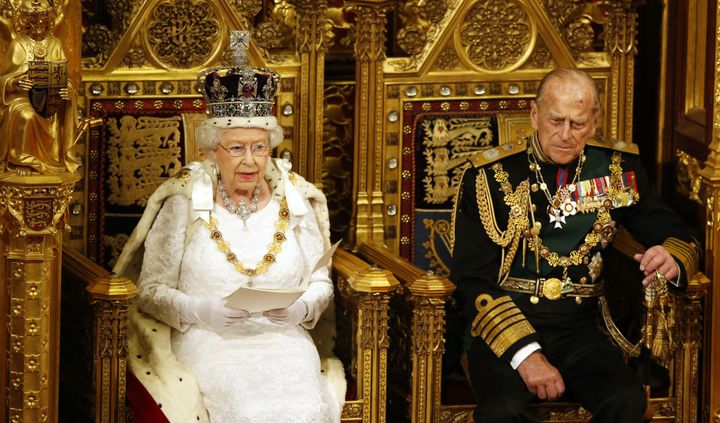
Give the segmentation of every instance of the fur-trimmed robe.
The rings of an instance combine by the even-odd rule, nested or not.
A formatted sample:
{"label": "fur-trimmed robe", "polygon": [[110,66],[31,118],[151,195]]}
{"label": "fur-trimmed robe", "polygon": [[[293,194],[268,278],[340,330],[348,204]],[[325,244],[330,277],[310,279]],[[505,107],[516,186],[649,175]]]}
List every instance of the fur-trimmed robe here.
{"label": "fur-trimmed robe", "polygon": [[[128,364],[131,371],[153,397],[156,403],[162,404],[162,411],[171,423],[189,422],[209,422],[209,418],[195,377],[188,367],[178,361],[171,349],[171,327],[139,311],[134,303],[129,312],[128,345]],[[193,200],[193,192],[198,193],[197,185],[212,181],[212,193],[216,187],[217,181],[210,159],[203,162],[192,162],[179,171],[175,176],[161,185],[151,196],[142,217],[125,246],[113,270],[117,274],[137,281],[142,265],[145,238],[166,198],[178,194],[185,196],[194,205],[199,202]],[[335,333],[333,301],[327,308],[311,333],[320,356],[323,373],[329,380],[340,402],[345,398],[346,385],[342,363],[333,355]],[[325,250],[330,246],[329,220],[326,199],[322,192],[297,174],[291,174],[290,178],[295,188],[303,198],[308,199],[314,211],[320,231],[323,236]],[[275,198],[280,199],[285,196],[281,166],[285,165],[279,158],[268,161],[265,176]],[[200,223],[199,217],[188,228],[187,239],[194,233],[194,226]]]}

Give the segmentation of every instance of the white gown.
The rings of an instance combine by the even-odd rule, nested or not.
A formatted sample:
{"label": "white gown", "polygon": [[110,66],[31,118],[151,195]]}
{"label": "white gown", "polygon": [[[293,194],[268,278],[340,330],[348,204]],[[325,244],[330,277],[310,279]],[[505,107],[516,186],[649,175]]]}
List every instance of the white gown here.
{"label": "white gown", "polygon": [[[187,296],[203,298],[220,298],[231,293],[240,286],[248,286],[248,277],[239,273],[220,251],[205,225],[196,223],[186,236],[191,206],[188,200],[176,194],[166,200],[147,236],[142,270],[139,280],[141,309],[174,328],[172,338],[173,352],[192,369],[198,380],[212,423],[312,422],[331,423],[340,421],[340,405],[326,379],[321,375],[319,358],[315,345],[304,327],[300,325],[277,325],[260,316],[252,317],[235,326],[219,329],[182,322],[177,314],[178,304]],[[258,287],[295,288],[323,253],[323,241],[311,207],[307,203],[308,213],[302,217],[292,217],[279,253],[267,272],[253,278],[252,285]],[[240,217],[215,204],[212,214],[218,221],[218,228],[231,249],[246,268],[254,268],[266,253],[272,241],[280,205],[277,200],[271,199],[269,204],[249,217],[246,230]],[[332,297],[332,285],[325,268],[311,275],[309,286],[301,298],[307,302],[309,320],[303,325],[311,329]]]}

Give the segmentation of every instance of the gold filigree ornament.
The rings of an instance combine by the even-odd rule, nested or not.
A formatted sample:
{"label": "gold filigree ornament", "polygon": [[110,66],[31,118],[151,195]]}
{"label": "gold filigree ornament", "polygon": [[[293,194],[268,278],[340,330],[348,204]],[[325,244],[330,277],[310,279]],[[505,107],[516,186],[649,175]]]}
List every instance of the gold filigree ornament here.
{"label": "gold filigree ornament", "polygon": [[266,273],[269,266],[276,261],[276,255],[280,253],[282,244],[286,239],[285,232],[288,228],[290,217],[286,199],[283,197],[275,226],[276,231],[273,236],[273,240],[268,246],[268,250],[261,260],[254,268],[247,268],[240,262],[228,243],[224,240],[222,235],[217,226],[217,221],[211,214],[210,221],[204,223],[210,233],[210,238],[215,241],[218,248],[225,256],[228,261],[232,264],[238,272],[249,277],[248,286],[252,286],[253,277]]}

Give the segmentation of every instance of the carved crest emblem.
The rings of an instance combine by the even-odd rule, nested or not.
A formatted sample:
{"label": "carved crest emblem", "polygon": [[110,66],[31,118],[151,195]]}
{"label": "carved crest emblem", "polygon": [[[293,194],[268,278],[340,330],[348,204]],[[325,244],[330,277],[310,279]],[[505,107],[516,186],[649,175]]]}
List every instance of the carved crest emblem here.
{"label": "carved crest emblem", "polygon": [[40,231],[46,228],[52,224],[53,212],[53,198],[27,198],[24,200],[23,215],[26,225],[31,229],[35,231]]}

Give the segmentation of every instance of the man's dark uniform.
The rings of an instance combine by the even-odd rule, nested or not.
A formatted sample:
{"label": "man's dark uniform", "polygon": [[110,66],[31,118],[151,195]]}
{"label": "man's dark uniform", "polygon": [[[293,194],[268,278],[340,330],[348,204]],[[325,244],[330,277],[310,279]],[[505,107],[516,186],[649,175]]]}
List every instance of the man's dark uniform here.
{"label": "man's dark uniform", "polygon": [[[544,161],[537,139],[535,135],[526,140],[503,145],[484,152],[464,174],[454,214],[454,262],[451,276],[457,287],[457,297],[467,319],[471,322],[472,341],[467,352],[471,381],[478,404],[475,414],[476,421],[536,421],[523,407],[534,398],[510,362],[516,352],[534,341],[539,343],[549,362],[558,369],[566,386],[565,398],[579,401],[596,416],[594,422],[639,422],[646,405],[641,384],[622,359],[620,352],[598,328],[598,297],[601,293],[600,260],[596,255],[611,243],[617,228],[624,227],[646,248],[661,244],[671,253],[680,267],[681,275],[675,283],[681,286],[697,269],[697,248],[680,218],[660,201],[643,168],[634,145],[606,145],[590,140],[584,149],[585,161],[578,167],[578,159],[564,167]],[[555,196],[559,185],[569,188],[565,201],[561,205]],[[551,217],[548,195],[557,207]],[[627,280],[632,284],[639,284],[640,280]],[[557,209],[566,209],[567,215]]]}

